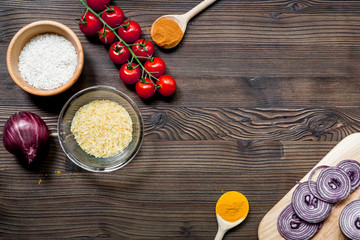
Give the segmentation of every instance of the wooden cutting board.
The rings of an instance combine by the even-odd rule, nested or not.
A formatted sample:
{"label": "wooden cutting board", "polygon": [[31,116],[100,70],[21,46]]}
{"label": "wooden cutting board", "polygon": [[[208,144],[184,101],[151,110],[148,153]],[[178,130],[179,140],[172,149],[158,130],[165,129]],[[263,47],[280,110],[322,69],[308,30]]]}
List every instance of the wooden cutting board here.
{"label": "wooden cutting board", "polygon": [[[341,160],[350,159],[360,161],[360,133],[355,133],[346,137],[333,148],[314,168],[320,165],[328,165],[332,166],[337,165]],[[339,240],[346,239],[341,232],[338,221],[339,220],[339,216],[342,210],[347,204],[356,199],[360,199],[360,187],[355,191],[346,199],[334,205],[331,214],[328,216],[320,230],[312,239],[324,239],[331,240],[329,239]],[[258,227],[258,236],[260,240],[277,239],[284,239],[277,230],[277,220],[279,215],[286,206],[291,203],[291,197],[297,185],[295,185],[263,218]],[[307,181],[312,170],[302,178],[301,182]],[[311,178],[316,181],[316,179],[320,171],[319,171]]]}

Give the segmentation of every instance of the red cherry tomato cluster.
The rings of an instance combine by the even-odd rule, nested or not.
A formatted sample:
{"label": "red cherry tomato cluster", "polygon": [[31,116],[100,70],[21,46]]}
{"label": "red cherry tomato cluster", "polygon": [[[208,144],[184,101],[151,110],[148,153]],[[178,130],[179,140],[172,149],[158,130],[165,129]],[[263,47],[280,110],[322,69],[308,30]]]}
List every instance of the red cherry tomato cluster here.
{"label": "red cherry tomato cluster", "polygon": [[[126,20],[123,12],[121,8],[116,6],[109,6],[110,0],[87,0],[87,10],[81,17],[79,21],[79,28],[87,36],[98,35],[99,40],[105,44],[111,44],[109,51],[109,57],[113,63],[121,65],[119,75],[121,80],[126,84],[135,84],[136,93],[142,98],[151,98],[157,90],[162,96],[170,96],[176,91],[176,84],[175,79],[168,75],[164,75],[166,67],[165,63],[161,58],[153,56],[154,52],[154,46],[150,41],[140,38],[141,34],[141,27],[135,20]],[[117,29],[116,34],[113,33]],[[85,6],[86,4],[82,1]]]}

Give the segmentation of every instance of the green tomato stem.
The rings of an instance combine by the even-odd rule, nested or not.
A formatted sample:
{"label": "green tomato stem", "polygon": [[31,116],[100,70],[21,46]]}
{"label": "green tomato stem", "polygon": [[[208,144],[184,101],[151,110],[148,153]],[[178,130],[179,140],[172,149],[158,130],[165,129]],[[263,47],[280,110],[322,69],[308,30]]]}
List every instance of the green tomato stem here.
{"label": "green tomato stem", "polygon": [[104,26],[105,26],[111,31],[112,31],[119,41],[125,45],[128,49],[132,56],[132,58],[131,62],[135,59],[140,67],[142,68],[143,74],[145,71],[147,75],[148,75],[151,82],[155,87],[156,89],[157,85],[158,84],[155,84],[151,78],[155,79],[157,82],[158,78],[154,77],[148,70],[147,71],[139,59],[132,50],[130,46],[134,44],[129,44],[124,41],[117,33],[115,29],[111,27],[101,18],[100,14],[96,13],[93,9],[90,8],[84,0],[79,0],[86,8],[86,12],[90,11],[92,13],[102,22]]}

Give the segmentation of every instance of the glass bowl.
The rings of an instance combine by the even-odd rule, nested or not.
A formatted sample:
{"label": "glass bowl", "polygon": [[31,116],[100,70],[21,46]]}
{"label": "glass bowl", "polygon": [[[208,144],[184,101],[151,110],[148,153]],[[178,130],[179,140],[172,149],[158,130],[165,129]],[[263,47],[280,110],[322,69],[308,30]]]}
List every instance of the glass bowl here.
{"label": "glass bowl", "polygon": [[[67,157],[74,163],[83,169],[94,172],[110,172],[121,168],[131,161],[139,151],[143,140],[144,130],[144,126],[142,116],[136,104],[126,95],[115,88],[107,86],[93,86],[80,91],[71,97],[65,104],[60,113],[58,121],[58,136],[60,144]],[[133,128],[132,139],[129,145],[120,153],[110,157],[104,158],[98,158],[87,153],[79,146],[70,130],[73,118],[78,109],[83,106],[94,100],[108,100],[116,102],[125,108],[131,117],[133,124]]]}

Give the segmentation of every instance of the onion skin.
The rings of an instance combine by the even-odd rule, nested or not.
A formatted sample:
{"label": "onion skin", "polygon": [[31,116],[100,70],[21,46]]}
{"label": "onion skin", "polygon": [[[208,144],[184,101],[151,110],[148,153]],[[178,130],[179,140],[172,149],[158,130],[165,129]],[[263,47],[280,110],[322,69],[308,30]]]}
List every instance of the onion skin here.
{"label": "onion skin", "polygon": [[340,228],[344,235],[350,239],[355,240],[360,240],[360,200],[355,200],[347,205],[342,211],[339,218],[339,222]]}
{"label": "onion skin", "polygon": [[349,177],[351,182],[351,192],[355,191],[360,185],[360,163],[354,160],[343,160],[336,166],[338,167],[345,171]]}
{"label": "onion skin", "polygon": [[28,112],[19,112],[14,114],[9,118],[5,124],[3,132],[3,143],[5,148],[11,153],[15,155],[25,157],[30,165],[38,154],[38,150],[44,147],[47,143],[49,135],[49,131],[47,126],[43,120],[39,116],[34,113]]}
{"label": "onion skin", "polygon": [[282,211],[278,218],[277,225],[279,233],[286,239],[289,240],[305,240],[309,239],[315,235],[318,231],[322,225],[322,223],[312,224],[300,219],[296,214],[291,204],[290,204]]}
{"label": "onion skin", "polygon": [[323,201],[317,198],[317,194],[312,194],[312,192],[317,193],[317,188],[315,182],[310,182],[312,191],[310,191],[308,186],[308,182],[304,182],[299,184],[295,190],[292,196],[292,205],[295,212],[301,219],[307,222],[312,223],[319,223],[325,220],[331,212],[332,208],[332,204]]}

